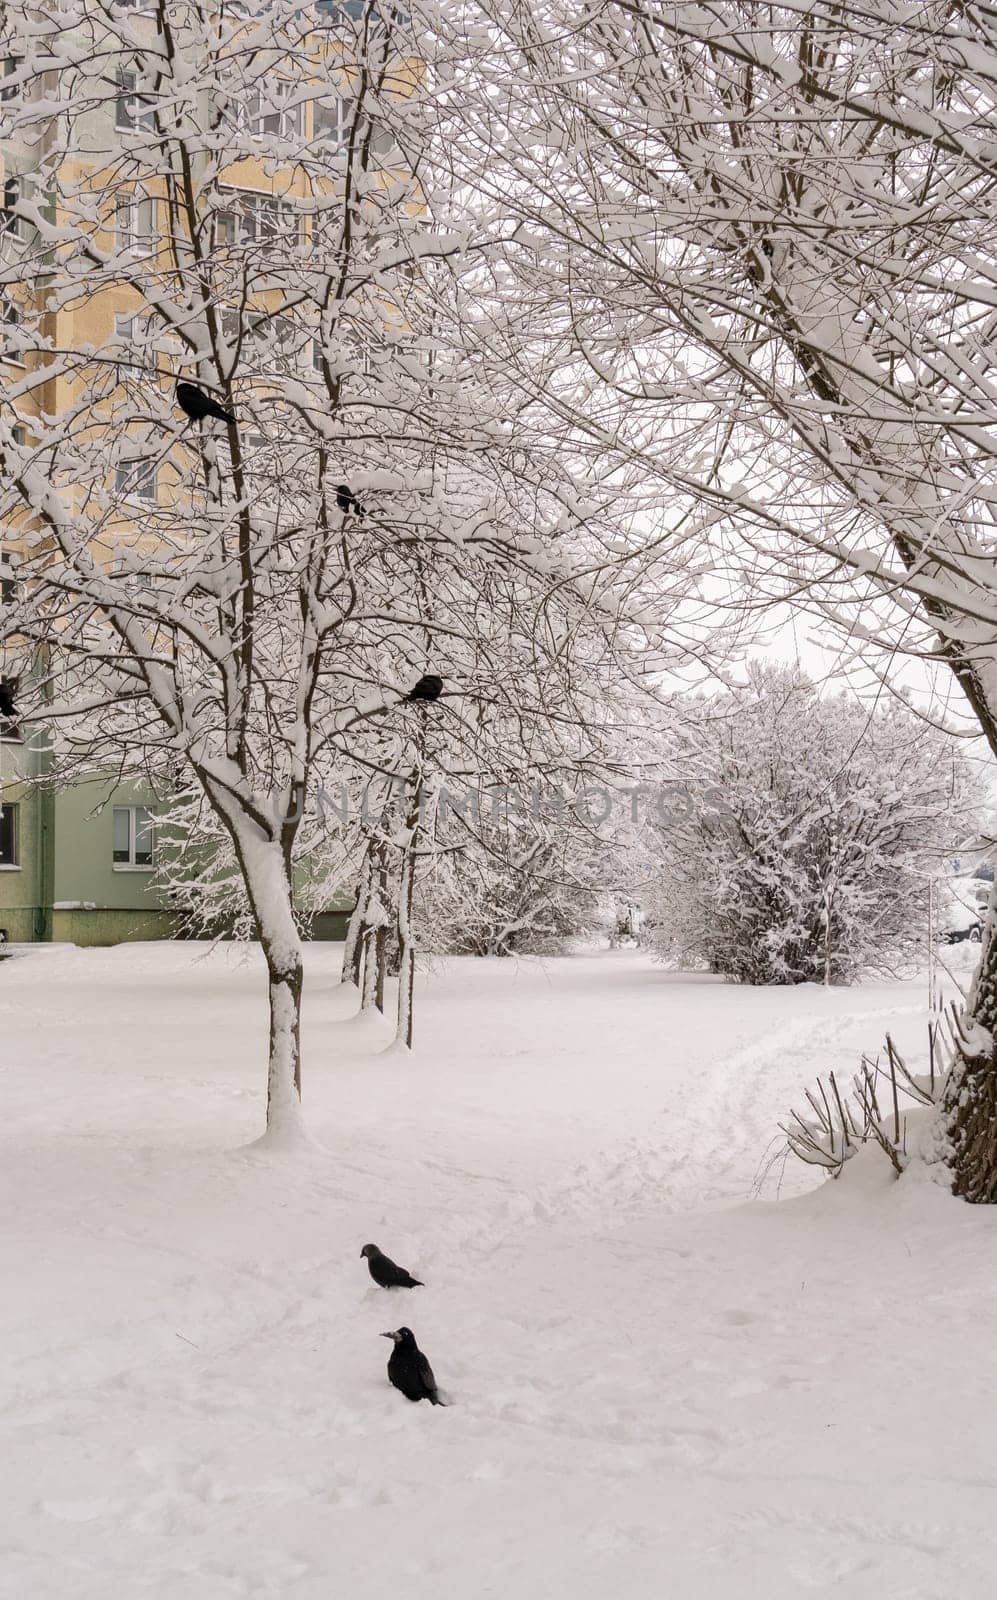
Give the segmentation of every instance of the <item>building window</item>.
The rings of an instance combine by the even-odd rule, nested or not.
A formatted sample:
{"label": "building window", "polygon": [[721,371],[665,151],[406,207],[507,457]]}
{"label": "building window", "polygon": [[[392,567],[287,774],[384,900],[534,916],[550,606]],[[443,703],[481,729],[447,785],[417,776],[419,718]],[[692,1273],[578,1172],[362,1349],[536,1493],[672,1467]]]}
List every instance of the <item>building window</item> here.
{"label": "building window", "polygon": [[147,602],[153,594],[155,585],[153,575],[148,570],[131,567],[123,558],[117,558],[109,567],[109,573],[116,579],[123,591],[139,604]]}
{"label": "building window", "polygon": [[16,304],[0,289],[0,359],[20,366],[24,365],[24,354],[17,333],[21,320],[20,312]]}
{"label": "building window", "polygon": [[376,9],[370,0],[317,0],[316,9],[319,17],[334,22],[347,18],[356,21],[361,20],[368,11],[376,15]]}
{"label": "building window", "polygon": [[368,27],[381,29],[389,25],[404,25],[410,21],[410,13],[398,5],[379,4],[377,0],[316,0],[317,21],[327,26],[334,27],[348,22],[357,23],[366,19]]}
{"label": "building window", "polygon": [[16,212],[20,194],[20,182],[16,176],[9,176],[4,180],[2,207],[0,207],[0,235],[20,236],[20,220]]}
{"label": "building window", "polygon": [[233,204],[216,214],[216,245],[228,247],[258,241],[264,249],[279,240],[287,245],[296,246],[299,239],[298,217],[294,209],[270,195],[242,192],[233,195]]}
{"label": "building window", "polygon": [[20,91],[20,85],[1,81],[13,77],[23,65],[23,58],[11,55],[3,58],[3,69],[0,78],[0,102],[8,102],[18,98]]}
{"label": "building window", "polygon": [[393,133],[389,128],[375,124],[372,128],[371,139],[371,151],[380,158],[390,158],[396,163],[401,162],[401,154],[399,150]]}
{"label": "building window", "polygon": [[0,867],[16,867],[18,863],[19,806],[15,804],[1,804],[0,809]]}
{"label": "building window", "polygon": [[10,604],[16,599],[16,582],[12,560],[9,555],[0,554],[0,604]]}
{"label": "building window", "polygon": [[118,91],[115,110],[115,127],[121,130],[150,129],[155,125],[154,102],[147,96],[136,94],[137,72],[120,70],[117,75],[117,87]]}
{"label": "building window", "polygon": [[155,252],[157,242],[156,231],[156,201],[151,198],[137,198],[133,196],[119,196],[116,203],[116,241],[119,249],[126,250],[136,254],[147,255]]}
{"label": "building window", "polygon": [[21,735],[16,713],[16,701],[18,685],[18,678],[1,677],[0,682],[0,740],[20,741]]}
{"label": "building window", "polygon": [[241,125],[248,125],[254,135],[289,136],[298,134],[301,129],[301,106],[286,104],[298,86],[280,79],[273,81],[266,92],[253,91],[244,106],[239,108],[238,119]]}
{"label": "building window", "polygon": [[328,96],[313,102],[314,140],[339,147],[346,143],[352,118],[353,101],[337,96]]}
{"label": "building window", "polygon": [[279,314],[270,318],[258,328],[256,336],[261,346],[262,364],[266,370],[296,374],[307,371],[307,353],[310,341],[308,333],[289,317]]}
{"label": "building window", "polygon": [[123,364],[153,375],[157,372],[156,352],[154,348],[155,322],[151,315],[142,313],[115,315],[115,339],[127,352],[127,360]]}
{"label": "building window", "polygon": [[359,339],[347,334],[342,334],[331,340],[327,350],[318,337],[311,341],[311,358],[313,370],[321,374],[324,370],[324,357],[327,352],[333,375],[376,377],[376,368],[366,347],[362,345]]}
{"label": "building window", "polygon": [[156,469],[154,463],[141,458],[126,458],[115,465],[115,488],[118,494],[153,503],[156,499]]}
{"label": "building window", "polygon": [[121,867],[151,868],[153,864],[154,838],[154,818],[145,806],[113,807],[113,865]]}

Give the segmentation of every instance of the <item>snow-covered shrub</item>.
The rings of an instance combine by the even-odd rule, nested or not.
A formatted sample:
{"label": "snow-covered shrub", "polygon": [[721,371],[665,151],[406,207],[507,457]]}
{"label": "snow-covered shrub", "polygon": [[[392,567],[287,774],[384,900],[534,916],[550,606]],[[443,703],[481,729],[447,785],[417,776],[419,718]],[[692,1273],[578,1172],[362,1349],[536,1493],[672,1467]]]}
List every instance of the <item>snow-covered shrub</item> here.
{"label": "snow-covered shrub", "polygon": [[578,824],[551,829],[507,820],[463,831],[459,848],[442,849],[427,859],[418,880],[415,913],[421,947],[434,952],[477,955],[556,954],[572,941],[605,930],[609,914],[604,888],[609,871],[606,852]]}
{"label": "snow-covered shrub", "polygon": [[967,1041],[967,1021],[958,1005],[943,1009],[936,1004],[928,1023],[928,1072],[920,1075],[911,1071],[888,1033],[885,1042],[885,1062],[865,1055],[849,1089],[841,1090],[833,1072],[816,1080],[815,1088],[804,1090],[808,1108],[804,1113],[793,1109],[779,1128],[786,1138],[787,1150],[808,1165],[820,1166],[835,1179],[862,1145],[877,1143],[899,1176],[907,1162],[908,1115],[911,1108],[939,1105],[946,1090],[952,1057]]}
{"label": "snow-covered shrub", "polygon": [[873,711],[846,693],[825,696],[798,670],[752,665],[745,690],[694,702],[687,731],[690,768],[702,776],[705,798],[668,818],[659,828],[660,868],[652,905],[655,944],[662,955],[749,983],[850,983],[863,968],[909,959],[927,935],[931,877],[973,822],[978,790],[957,742],[895,703]]}

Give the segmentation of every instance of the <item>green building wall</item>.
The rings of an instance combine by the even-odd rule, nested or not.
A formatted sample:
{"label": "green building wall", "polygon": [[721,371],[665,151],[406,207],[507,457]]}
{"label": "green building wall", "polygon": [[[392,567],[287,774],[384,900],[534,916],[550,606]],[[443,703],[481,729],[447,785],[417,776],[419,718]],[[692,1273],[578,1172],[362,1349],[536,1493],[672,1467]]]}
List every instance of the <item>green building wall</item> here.
{"label": "green building wall", "polygon": [[0,802],[18,805],[18,865],[0,868],[0,926],[10,942],[28,942],[51,937],[51,884],[52,794],[47,790],[23,780],[37,776],[40,766],[39,753],[30,744],[5,739],[0,741]]}
{"label": "green building wall", "polygon": [[[150,785],[142,780],[119,785],[97,779],[54,790],[37,782],[45,757],[24,744],[0,742],[0,788],[4,802],[19,804],[19,866],[0,870],[0,926],[11,943],[51,940],[100,947],[128,941],[167,939],[182,935],[182,928],[152,869],[116,866],[113,860],[113,813],[116,805],[145,806],[156,815],[163,812]],[[314,917],[309,936],[317,940],[343,939],[351,903],[332,904]],[[34,775],[34,784],[23,782]]]}

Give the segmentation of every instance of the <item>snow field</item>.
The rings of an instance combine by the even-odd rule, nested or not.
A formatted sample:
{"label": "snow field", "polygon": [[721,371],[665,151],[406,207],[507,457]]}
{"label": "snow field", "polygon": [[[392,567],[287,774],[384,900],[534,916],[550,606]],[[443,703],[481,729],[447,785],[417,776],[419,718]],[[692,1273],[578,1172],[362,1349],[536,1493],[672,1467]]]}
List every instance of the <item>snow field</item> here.
{"label": "snow field", "polygon": [[[777,1119],[818,1069],[846,1075],[888,1027],[911,1059],[923,1045],[924,984],[871,984],[852,990],[747,991],[661,970],[636,951],[531,963],[454,961],[428,975],[418,1007],[416,1059],[378,1054],[389,1030],[351,1017],[356,998],[335,984],[336,951],[311,947],[305,1008],[305,1099],[313,1146],[298,1152],[257,1147],[265,1079],[262,965],[244,949],[154,945],[104,951],[42,950],[0,967],[3,1138],[3,1504],[0,1593],[22,1600],[184,1600],[471,1595],[507,1600],[782,1599],[834,1590],[850,1599],[971,1600],[994,1592],[997,1484],[993,1442],[995,1217],[957,1204],[923,1172],[893,1184],[885,1159],[859,1157],[841,1184],[819,1186],[801,1166],[765,1169]],[[387,1384],[385,1328],[412,1325],[451,1407],[411,1406]],[[424,1290],[384,1292],[372,1285],[358,1251],[371,1238],[428,1283]]]}

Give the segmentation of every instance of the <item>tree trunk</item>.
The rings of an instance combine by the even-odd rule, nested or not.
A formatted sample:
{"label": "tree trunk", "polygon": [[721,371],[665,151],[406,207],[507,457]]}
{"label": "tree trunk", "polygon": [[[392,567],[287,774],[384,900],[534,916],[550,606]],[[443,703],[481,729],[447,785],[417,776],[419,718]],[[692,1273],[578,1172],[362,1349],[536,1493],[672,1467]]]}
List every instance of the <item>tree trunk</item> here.
{"label": "tree trunk", "polygon": [[365,927],[363,939],[363,978],[361,994],[361,1012],[373,1009],[376,1003],[378,984],[378,959],[377,928]]}
{"label": "tree trunk", "polygon": [[954,1193],[973,1203],[997,1204],[997,1003],[997,939],[994,926],[997,885],[991,892],[978,969],[968,998],[967,1015],[972,1029],[956,1058],[944,1102]]}
{"label": "tree trunk", "polygon": [[285,841],[264,837],[258,824],[236,808],[230,793],[207,781],[204,787],[230,832],[242,872],[257,937],[266,960],[268,973],[269,1025],[266,1136],[271,1139],[300,1139],[302,1135],[300,1017],[303,976],[301,940],[293,915],[292,896]]}
{"label": "tree trunk", "polygon": [[[374,1004],[383,1015],[388,946],[388,925],[383,919],[375,932],[373,953],[376,972],[374,991]],[[378,901],[383,916],[387,906],[388,894],[388,868],[386,847],[383,842],[379,842],[377,867]]]}
{"label": "tree trunk", "polygon": [[414,899],[415,851],[420,811],[420,790],[417,786],[413,806],[407,821],[409,835],[403,854],[398,899],[397,934],[399,957],[399,977],[397,1007],[396,1040],[411,1048],[413,1039],[414,980],[415,974],[415,949],[412,921]]}
{"label": "tree trunk", "polygon": [[300,949],[277,956],[271,950],[264,948],[267,960],[270,1016],[267,1106],[267,1134],[281,1136],[302,1131],[302,1121],[300,1105],[301,1076],[300,1017],[303,971]]}
{"label": "tree trunk", "polygon": [[344,948],[341,982],[352,982],[359,988],[361,983],[363,959],[363,927],[370,883],[370,855],[369,848],[365,851],[355,905],[349,920]]}

